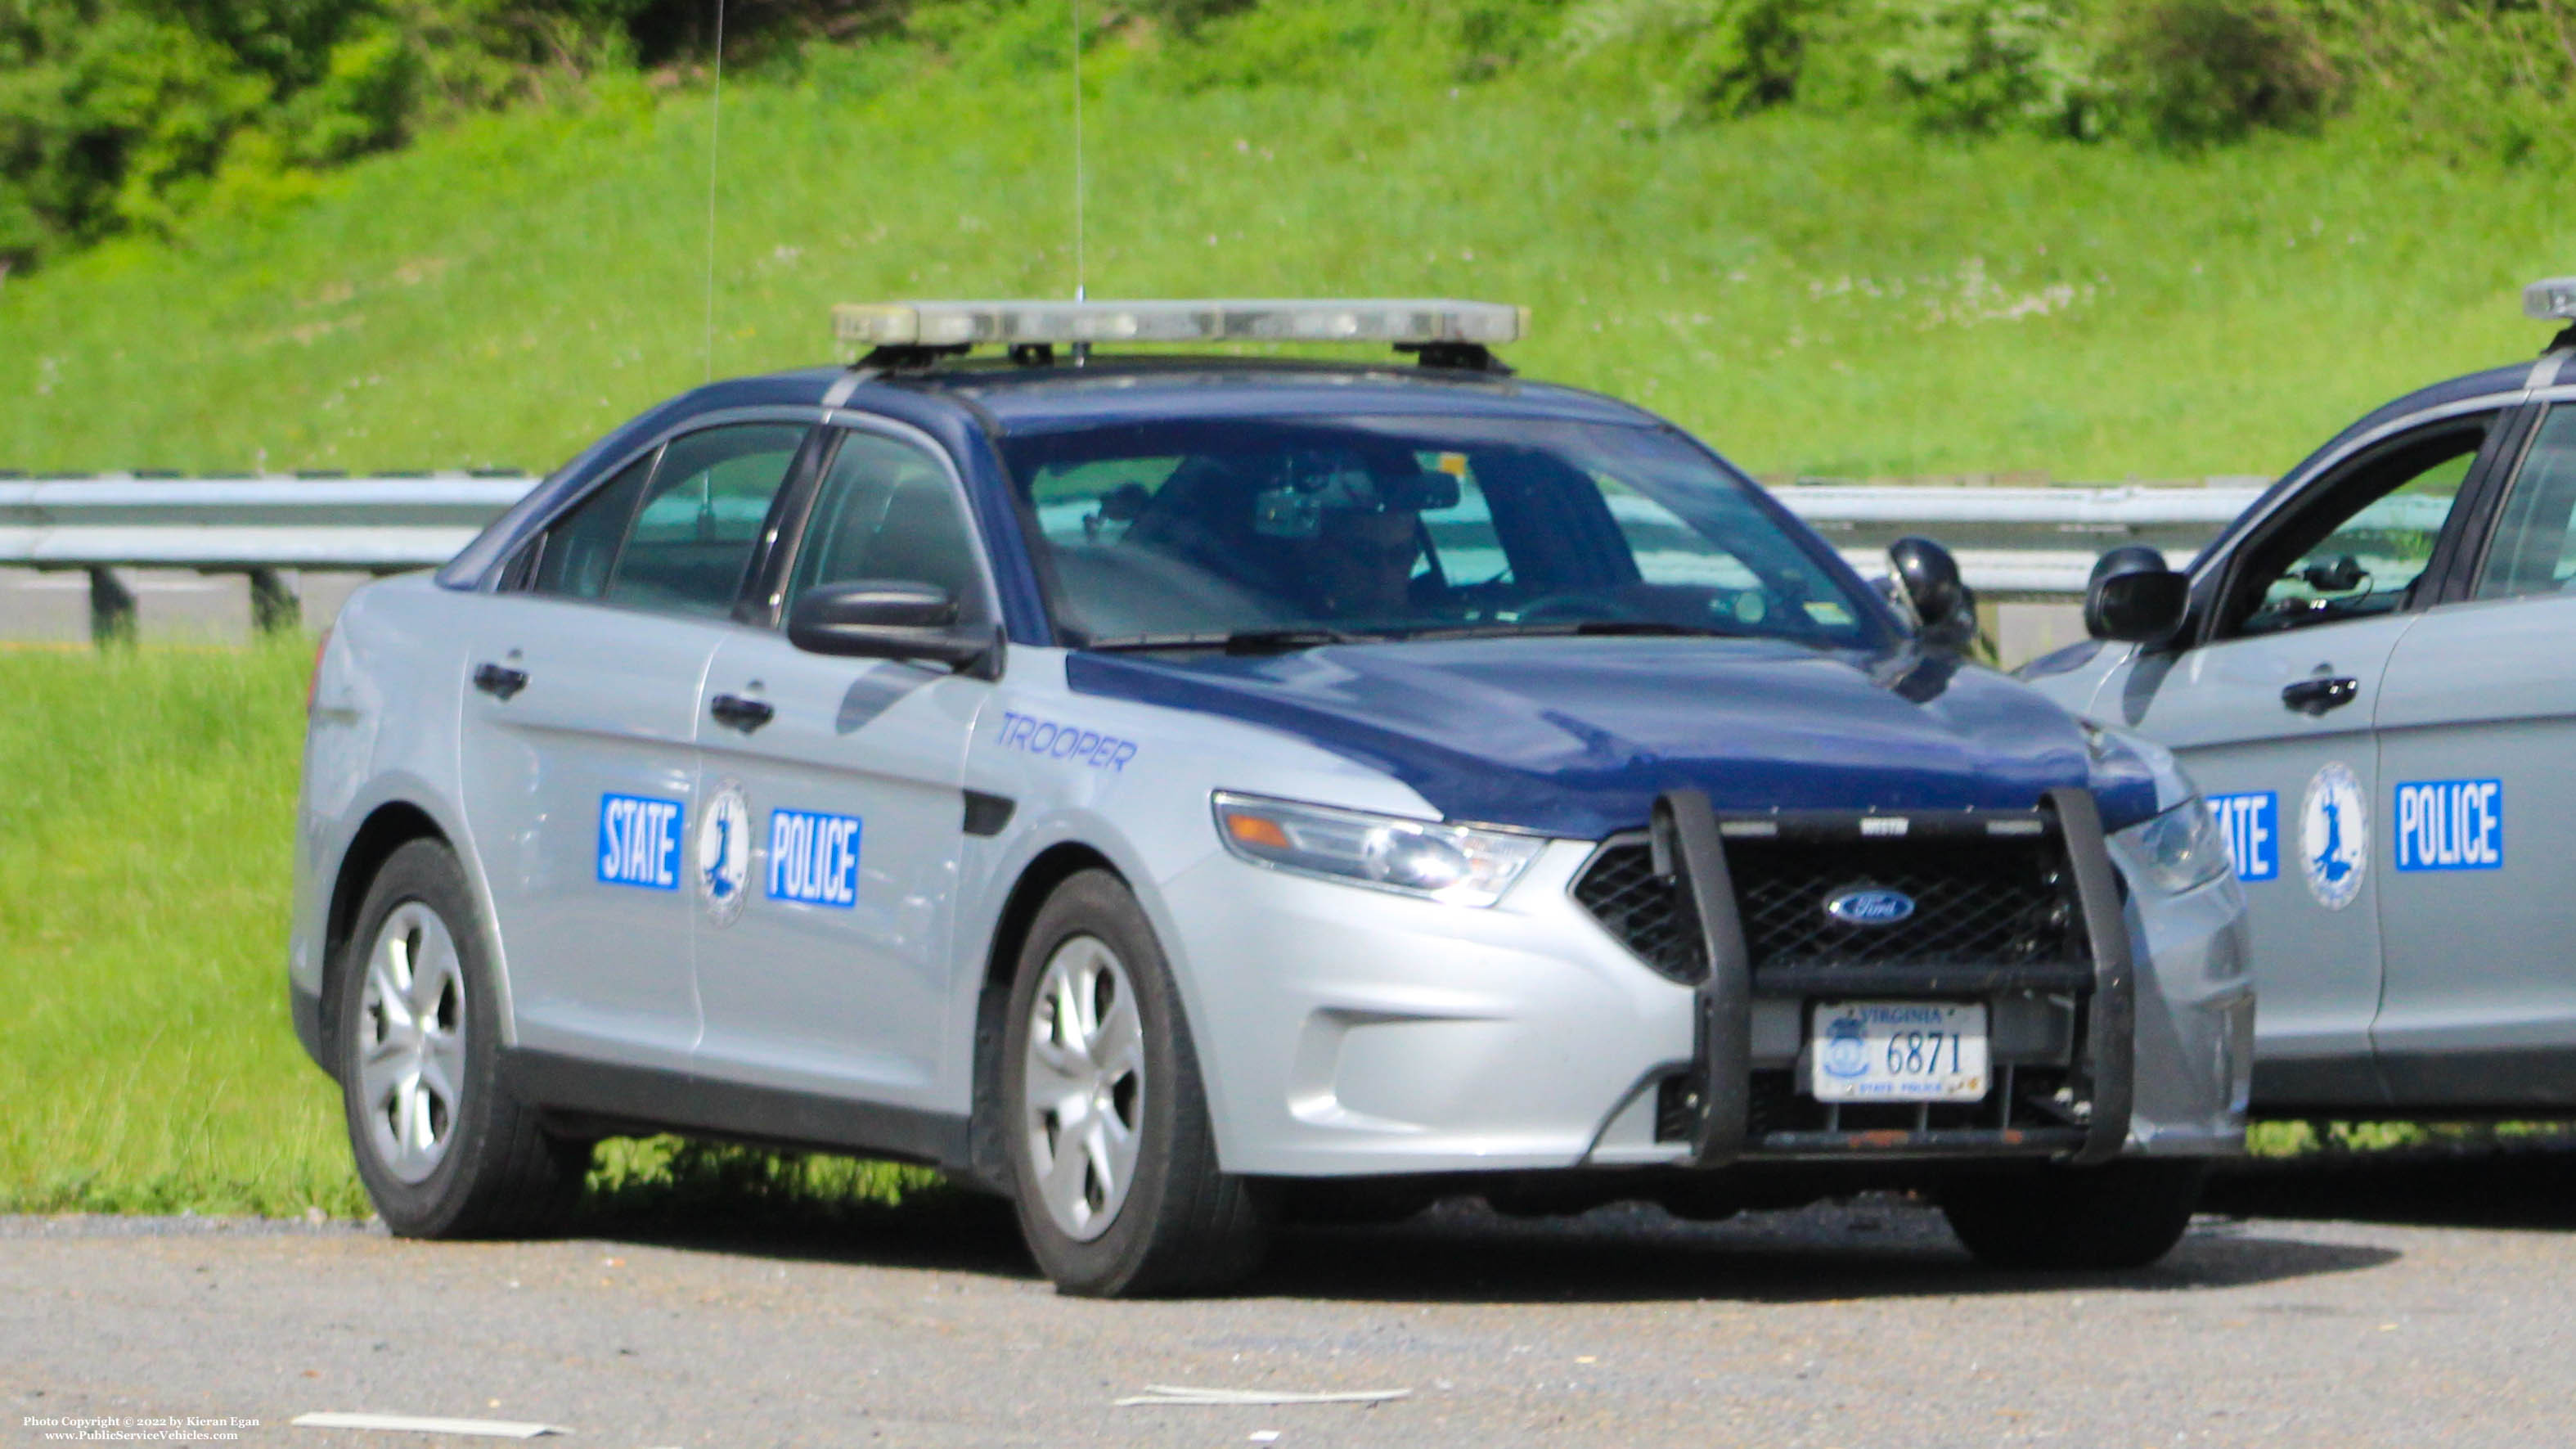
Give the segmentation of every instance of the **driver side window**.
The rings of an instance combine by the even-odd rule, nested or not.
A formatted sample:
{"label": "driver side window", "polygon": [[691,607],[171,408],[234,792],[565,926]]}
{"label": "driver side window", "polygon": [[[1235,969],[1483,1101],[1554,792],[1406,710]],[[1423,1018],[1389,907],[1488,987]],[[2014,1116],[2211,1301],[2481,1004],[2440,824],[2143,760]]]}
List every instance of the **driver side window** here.
{"label": "driver side window", "polygon": [[2318,500],[2254,547],[2238,580],[2227,636],[2260,635],[2394,612],[2408,606],[2432,559],[2493,419],[2481,417],[2442,426],[2373,455],[2318,490]]}

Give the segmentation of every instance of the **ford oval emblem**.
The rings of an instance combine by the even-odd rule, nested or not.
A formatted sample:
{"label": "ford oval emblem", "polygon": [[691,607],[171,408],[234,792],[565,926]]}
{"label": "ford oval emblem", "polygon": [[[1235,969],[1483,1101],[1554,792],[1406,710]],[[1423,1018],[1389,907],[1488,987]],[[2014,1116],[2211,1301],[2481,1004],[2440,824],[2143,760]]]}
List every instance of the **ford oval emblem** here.
{"label": "ford oval emblem", "polygon": [[1845,925],[1868,927],[1888,926],[1907,920],[1917,909],[1913,898],[1897,890],[1873,887],[1856,887],[1837,892],[1826,900],[1824,910],[1829,917]]}

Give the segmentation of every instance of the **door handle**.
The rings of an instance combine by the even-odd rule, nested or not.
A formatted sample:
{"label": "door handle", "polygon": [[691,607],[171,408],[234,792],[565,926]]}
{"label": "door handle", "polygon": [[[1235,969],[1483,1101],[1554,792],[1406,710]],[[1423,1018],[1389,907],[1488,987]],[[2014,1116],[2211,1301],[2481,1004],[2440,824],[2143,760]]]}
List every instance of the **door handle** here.
{"label": "door handle", "polygon": [[2351,677],[2316,677],[2293,682],[2282,689],[2281,698],[2284,706],[2315,717],[2352,702],[2358,695],[2358,679]]}
{"label": "door handle", "polygon": [[527,671],[486,661],[473,671],[472,682],[476,688],[506,702],[527,685],[529,678]]}
{"label": "door handle", "polygon": [[719,722],[749,735],[770,721],[776,712],[770,703],[728,694],[718,694],[710,702],[710,713]]}

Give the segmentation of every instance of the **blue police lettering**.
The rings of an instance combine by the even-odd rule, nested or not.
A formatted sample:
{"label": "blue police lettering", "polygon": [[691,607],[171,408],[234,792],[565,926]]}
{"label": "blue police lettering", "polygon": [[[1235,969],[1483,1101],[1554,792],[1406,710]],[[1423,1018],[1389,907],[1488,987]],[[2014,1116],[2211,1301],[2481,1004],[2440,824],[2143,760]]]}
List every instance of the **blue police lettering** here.
{"label": "blue police lettering", "polygon": [[2396,868],[2402,872],[2500,869],[2504,861],[2502,785],[2499,779],[2404,782],[2396,786]]}
{"label": "blue police lettering", "polygon": [[767,894],[772,898],[845,909],[855,907],[863,821],[857,817],[780,809],[772,811]]}
{"label": "blue police lettering", "polygon": [[2279,815],[2276,791],[2209,795],[2206,800],[2221,828],[2238,880],[2258,881],[2277,879],[2279,871]]}
{"label": "blue police lettering", "polygon": [[1044,757],[1122,773],[1125,763],[1137,754],[1139,746],[1133,741],[1006,710],[998,742],[1006,748]]}
{"label": "blue police lettering", "polygon": [[601,882],[661,890],[676,890],[678,885],[682,806],[678,801],[610,794],[601,797],[596,878]]}

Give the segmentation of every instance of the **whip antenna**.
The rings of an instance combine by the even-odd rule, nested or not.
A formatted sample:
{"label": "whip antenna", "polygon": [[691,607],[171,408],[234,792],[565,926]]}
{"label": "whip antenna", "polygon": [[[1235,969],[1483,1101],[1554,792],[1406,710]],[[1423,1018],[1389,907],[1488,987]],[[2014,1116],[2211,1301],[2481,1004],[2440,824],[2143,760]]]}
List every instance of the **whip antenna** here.
{"label": "whip antenna", "polygon": [[718,180],[720,161],[720,122],[724,32],[725,0],[715,0],[713,83],[710,108],[710,145],[706,257],[705,354],[706,381],[713,381],[715,336]]}
{"label": "whip antenna", "polygon": [[1072,29],[1072,137],[1073,159],[1073,254],[1075,277],[1074,300],[1085,301],[1085,197],[1082,76],[1081,57],[1083,46],[1080,0],[1069,0]]}

